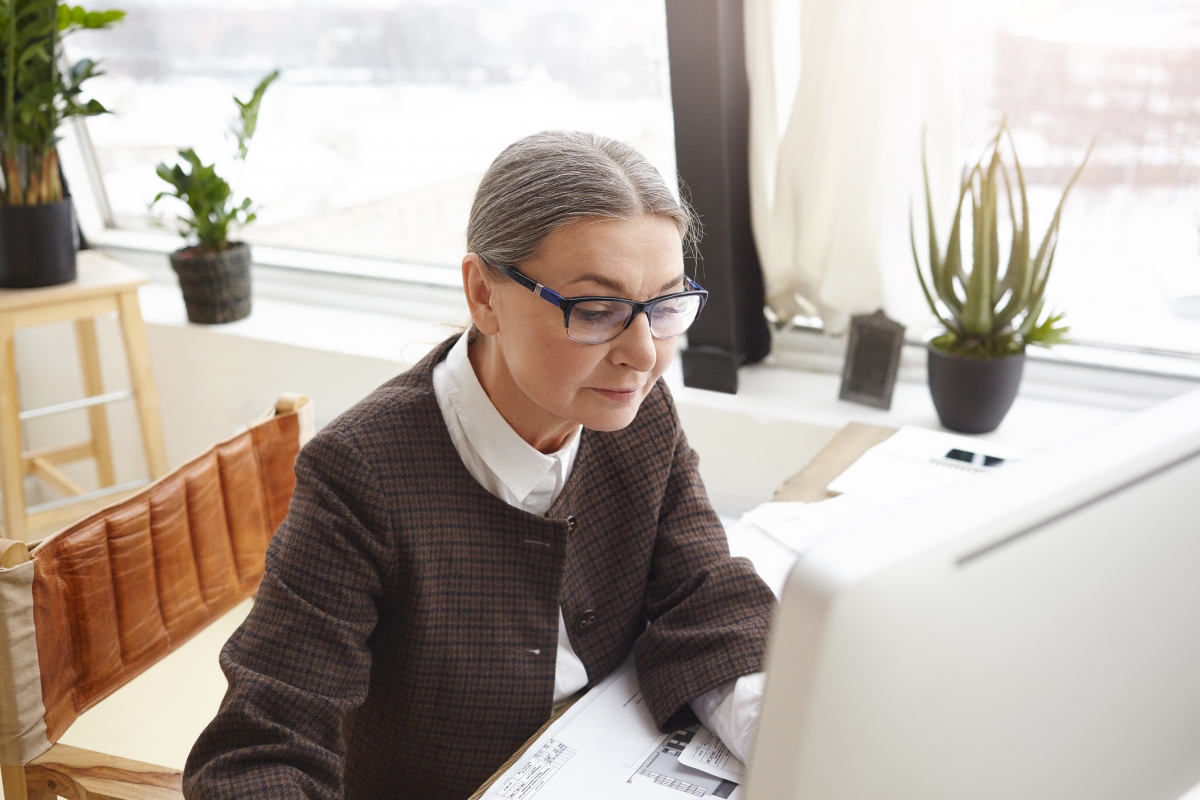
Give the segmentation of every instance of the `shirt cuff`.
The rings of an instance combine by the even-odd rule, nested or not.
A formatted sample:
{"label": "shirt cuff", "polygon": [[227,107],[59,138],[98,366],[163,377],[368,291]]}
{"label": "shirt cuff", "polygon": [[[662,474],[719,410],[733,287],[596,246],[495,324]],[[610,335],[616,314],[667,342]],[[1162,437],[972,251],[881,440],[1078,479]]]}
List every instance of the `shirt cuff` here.
{"label": "shirt cuff", "polygon": [[717,735],[727,748],[744,763],[748,763],[753,737],[759,717],[765,681],[765,672],[758,672],[726,683],[691,701],[692,710],[704,726]]}

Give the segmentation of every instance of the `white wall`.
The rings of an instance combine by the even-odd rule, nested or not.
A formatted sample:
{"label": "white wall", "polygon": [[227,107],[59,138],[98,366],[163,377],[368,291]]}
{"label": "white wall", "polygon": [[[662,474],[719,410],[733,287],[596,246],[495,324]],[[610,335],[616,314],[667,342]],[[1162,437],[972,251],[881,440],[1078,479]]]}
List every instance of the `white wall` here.
{"label": "white wall", "polygon": [[318,429],[377,387],[407,368],[403,363],[238,337],[215,335],[199,327],[151,325],[148,332],[162,409],[169,461],[172,467],[227,436],[269,407],[282,392],[295,392],[308,395],[314,403]]}

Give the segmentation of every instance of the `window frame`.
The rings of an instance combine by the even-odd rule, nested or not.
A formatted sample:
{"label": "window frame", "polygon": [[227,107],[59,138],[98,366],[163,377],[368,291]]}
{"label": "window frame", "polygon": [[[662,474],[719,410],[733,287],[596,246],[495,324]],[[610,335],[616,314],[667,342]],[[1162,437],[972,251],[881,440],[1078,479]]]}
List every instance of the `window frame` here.
{"label": "window frame", "polygon": [[[403,313],[372,297],[353,300],[363,280],[395,286],[397,297],[407,287],[438,291],[461,290],[462,276],[457,267],[413,263],[409,261],[363,257],[265,245],[253,246],[253,266],[307,278],[287,291],[290,299],[315,305]],[[1200,355],[1100,343],[1081,342],[1052,349],[1027,348],[1026,359],[1054,385],[1107,393],[1162,396],[1179,391],[1178,380],[1200,387]],[[162,231],[135,230],[116,226],[86,118],[72,119],[69,145],[77,149],[82,175],[69,175],[73,200],[85,207],[79,212],[80,227],[90,247],[165,256],[180,246],[182,237]],[[779,330],[772,324],[772,348],[766,362],[771,365],[813,372],[840,372],[847,338],[813,330]],[[920,357],[925,342],[907,339],[904,356],[911,376],[913,357]]]}

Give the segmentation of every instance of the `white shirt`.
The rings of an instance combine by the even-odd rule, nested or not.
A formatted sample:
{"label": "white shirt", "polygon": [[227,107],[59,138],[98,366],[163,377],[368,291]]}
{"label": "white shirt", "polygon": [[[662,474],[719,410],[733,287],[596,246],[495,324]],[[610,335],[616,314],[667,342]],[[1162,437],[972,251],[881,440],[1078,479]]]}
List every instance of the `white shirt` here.
{"label": "white shirt", "polygon": [[[578,427],[558,451],[549,455],[541,453],[521,438],[498,412],[478,380],[468,356],[469,331],[463,334],[442,362],[435,366],[432,377],[435,396],[456,449],[468,471],[485,489],[508,504],[534,514],[544,515],[560,494],[572,470],[581,438]],[[756,727],[764,682],[764,672],[727,682],[690,703],[698,718],[743,760],[748,756],[753,732]],[[586,669],[571,646],[560,608],[554,695],[556,703],[581,690],[588,682]]]}

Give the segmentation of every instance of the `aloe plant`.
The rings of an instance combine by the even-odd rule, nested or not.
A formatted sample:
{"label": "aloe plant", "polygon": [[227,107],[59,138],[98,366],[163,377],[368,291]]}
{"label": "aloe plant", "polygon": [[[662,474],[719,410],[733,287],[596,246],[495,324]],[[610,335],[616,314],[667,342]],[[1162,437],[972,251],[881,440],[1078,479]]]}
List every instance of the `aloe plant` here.
{"label": "aloe plant", "polygon": [[[231,185],[217,173],[215,164],[205,164],[191,147],[178,152],[179,163],[172,165],[161,163],[156,166],[156,174],[173,188],[158,193],[151,203],[152,207],[165,197],[173,197],[187,204],[188,213],[178,216],[179,231],[185,238],[197,240],[200,249],[206,252],[226,251],[230,244],[228,238],[230,226],[244,226],[257,219],[250,198],[246,197],[239,203],[233,201]],[[279,75],[279,70],[273,70],[257,85],[247,101],[233,97],[239,115],[232,120],[230,130],[236,142],[235,160],[244,160],[248,152],[248,143],[256,131],[260,104],[268,87]]]}
{"label": "aloe plant", "polygon": [[[946,331],[932,340],[933,347],[953,355],[990,358],[1003,357],[1023,352],[1026,345],[1049,346],[1066,342],[1069,328],[1062,323],[1065,314],[1045,310],[1045,293],[1056,251],[1061,214],[1067,196],[1088,161],[1092,146],[1069,180],[1036,253],[1032,253],[1028,202],[1024,177],[1010,132],[1004,121],[978,161],[963,174],[957,206],[944,256],[935,229],[927,166],[923,154],[929,254],[928,281],[917,252],[911,207],[910,232],[914,260],[925,298]],[[1007,265],[1001,275],[999,223],[1001,185],[1012,226]],[[964,204],[970,199],[972,259],[969,271],[964,264],[961,230]],[[1016,208],[1009,168],[1002,156],[1002,143],[1007,135],[1020,201],[1020,215]]]}

